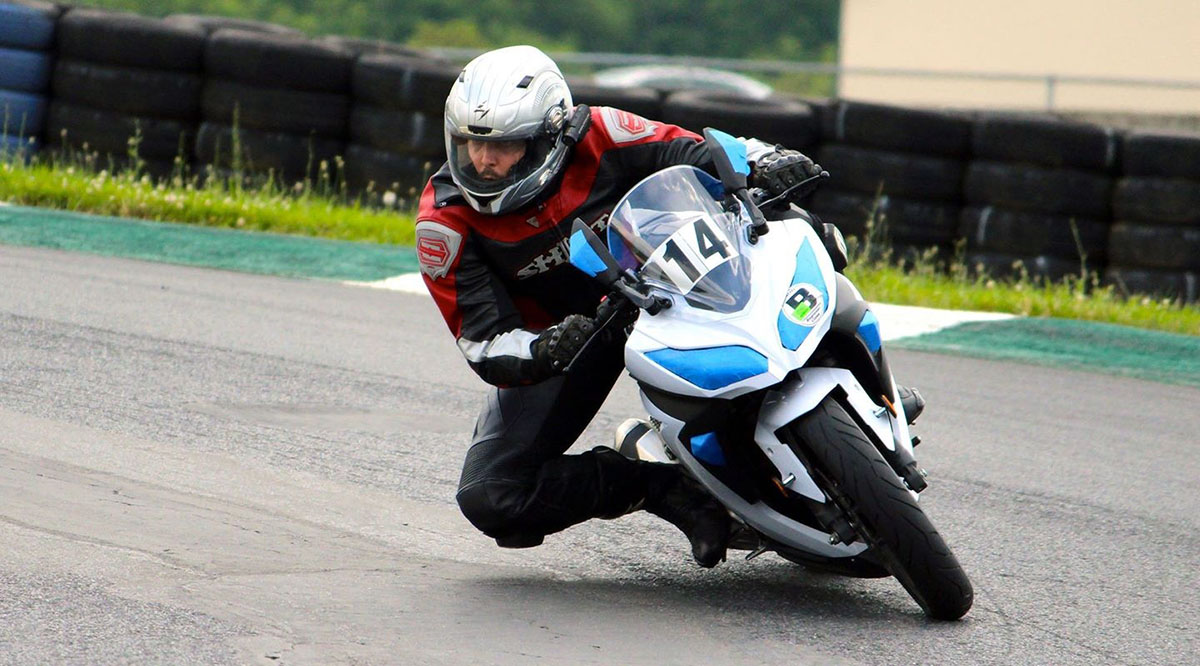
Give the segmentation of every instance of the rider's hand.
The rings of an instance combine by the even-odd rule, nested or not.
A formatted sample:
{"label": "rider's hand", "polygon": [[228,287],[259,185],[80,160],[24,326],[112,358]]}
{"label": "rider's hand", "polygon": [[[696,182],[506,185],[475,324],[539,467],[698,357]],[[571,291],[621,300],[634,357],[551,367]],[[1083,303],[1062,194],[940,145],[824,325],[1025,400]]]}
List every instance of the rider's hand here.
{"label": "rider's hand", "polygon": [[548,374],[554,374],[562,372],[580,352],[595,330],[595,323],[592,318],[577,313],[568,316],[561,322],[542,331],[531,345],[531,352],[536,363]]}
{"label": "rider's hand", "polygon": [[[776,146],[776,150],[760,158],[754,166],[749,185],[765,190],[772,196],[777,196],[798,183],[821,174],[823,168],[801,152]],[[789,195],[789,199],[799,199],[812,192],[820,181],[814,180],[804,187],[794,191]]]}
{"label": "rider's hand", "polygon": [[618,291],[613,291],[598,305],[595,320],[597,324],[602,324],[612,319],[614,330],[620,331],[636,321],[640,313],[640,309],[634,305],[622,294]]}

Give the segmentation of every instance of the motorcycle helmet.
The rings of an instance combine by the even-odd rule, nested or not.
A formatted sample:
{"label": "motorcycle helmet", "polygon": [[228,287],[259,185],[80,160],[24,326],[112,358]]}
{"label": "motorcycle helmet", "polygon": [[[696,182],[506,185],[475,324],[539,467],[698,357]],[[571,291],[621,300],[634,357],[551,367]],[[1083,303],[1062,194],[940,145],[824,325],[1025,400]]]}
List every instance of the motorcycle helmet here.
{"label": "motorcycle helmet", "polygon": [[[484,53],[467,64],[452,87],[446,102],[444,117],[445,142],[450,174],[468,204],[480,213],[501,214],[512,211],[533,200],[553,179],[565,161],[568,151],[563,135],[573,103],[567,84],[557,65],[543,52],[533,46],[512,46]],[[497,149],[519,160],[503,173],[486,169],[480,174],[470,155],[486,149]],[[491,147],[483,144],[498,142]]]}

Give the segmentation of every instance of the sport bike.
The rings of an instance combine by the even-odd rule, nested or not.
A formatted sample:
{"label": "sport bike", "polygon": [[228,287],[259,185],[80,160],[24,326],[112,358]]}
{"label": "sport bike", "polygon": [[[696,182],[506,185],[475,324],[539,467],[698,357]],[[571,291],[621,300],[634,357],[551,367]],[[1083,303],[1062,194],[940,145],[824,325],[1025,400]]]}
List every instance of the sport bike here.
{"label": "sport bike", "polygon": [[704,134],[721,179],[689,165],[673,166],[647,177],[627,193],[610,214],[606,243],[581,221],[575,221],[570,240],[571,263],[608,286],[626,306],[640,308],[625,344],[626,369],[637,383],[653,429],[621,452],[639,458],[680,464],[741,522],[731,547],[749,550],[748,559],[769,551],[806,566],[856,577],[894,576],[931,619],[951,620],[962,617],[972,605],[973,588],[956,558],[917,502],[927,482],[912,453],[915,443],[881,343],[880,323],[854,285],[841,272],[848,260],[841,233],[787,202],[788,191],[768,201],[761,190],[747,188],[749,169],[744,146],[729,135],[709,129]]}

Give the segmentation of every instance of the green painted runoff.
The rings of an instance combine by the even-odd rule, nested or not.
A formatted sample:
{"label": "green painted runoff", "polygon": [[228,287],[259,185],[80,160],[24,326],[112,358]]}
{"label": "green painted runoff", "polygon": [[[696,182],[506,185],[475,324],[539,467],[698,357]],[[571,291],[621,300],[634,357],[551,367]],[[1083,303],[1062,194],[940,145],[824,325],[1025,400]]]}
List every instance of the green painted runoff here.
{"label": "green painted runoff", "polygon": [[413,248],[207,227],[100,216],[46,209],[15,206],[0,206],[0,244],[53,248],[97,254],[290,277],[309,277],[340,280],[371,281],[419,270]]}

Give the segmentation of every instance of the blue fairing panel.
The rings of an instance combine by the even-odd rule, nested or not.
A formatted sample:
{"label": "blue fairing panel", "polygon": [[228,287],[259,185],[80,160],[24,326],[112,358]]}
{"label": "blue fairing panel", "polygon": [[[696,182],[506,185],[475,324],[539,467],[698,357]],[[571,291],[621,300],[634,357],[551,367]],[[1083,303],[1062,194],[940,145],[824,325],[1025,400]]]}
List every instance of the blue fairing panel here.
{"label": "blue fairing panel", "polygon": [[588,243],[582,232],[576,231],[570,236],[570,262],[589,276],[595,277],[604,271],[606,267],[604,262],[596,253]]}
{"label": "blue fairing panel", "polygon": [[873,354],[880,349],[882,340],[879,322],[874,313],[868,310],[864,315],[857,330],[858,334],[862,339]]}
{"label": "blue fairing panel", "polygon": [[792,282],[778,317],[778,328],[782,345],[786,348],[793,351],[797,350],[820,321],[830,304],[829,292],[810,241],[806,240],[798,252],[796,258],[796,266]]}
{"label": "blue fairing panel", "polygon": [[724,346],[691,350],[663,349],[646,353],[647,358],[679,377],[694,385],[707,390],[715,390],[764,373],[768,368],[767,358],[762,354],[750,348],[742,346]]}
{"label": "blue fairing panel", "polygon": [[692,437],[690,441],[690,448],[693,454],[697,459],[713,465],[721,466],[725,464],[725,458],[716,435],[716,433],[711,432]]}

